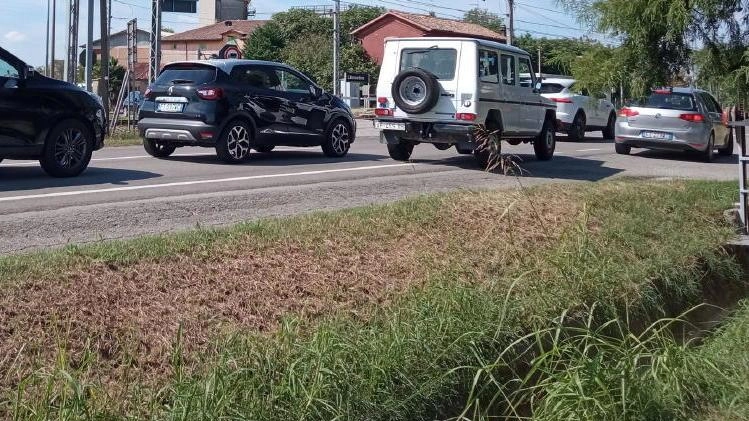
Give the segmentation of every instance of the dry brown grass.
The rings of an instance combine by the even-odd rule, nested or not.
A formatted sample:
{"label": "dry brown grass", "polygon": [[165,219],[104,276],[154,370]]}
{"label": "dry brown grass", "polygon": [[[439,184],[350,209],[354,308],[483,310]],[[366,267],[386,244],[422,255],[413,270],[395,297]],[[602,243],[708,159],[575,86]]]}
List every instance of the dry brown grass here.
{"label": "dry brown grass", "polygon": [[530,196],[522,192],[469,192],[443,197],[435,218],[419,222],[400,221],[396,228],[377,215],[366,219],[356,213],[336,215],[329,227],[311,226],[308,218],[296,218],[288,223],[296,227],[276,241],[260,241],[251,234],[197,253],[187,253],[119,266],[102,262],[67,269],[55,279],[31,278],[8,286],[0,297],[0,374],[0,390],[12,387],[35,367],[52,365],[62,348],[75,364],[87,348],[95,351],[96,371],[104,383],[116,384],[121,377],[136,375],[147,383],[160,383],[169,373],[169,356],[181,325],[185,355],[189,358],[205,352],[214,337],[232,331],[272,332],[284,316],[295,316],[310,322],[322,315],[345,313],[364,318],[369,307],[385,305],[407,289],[422,286],[431,273],[457,267],[468,271],[465,281],[480,280],[488,274],[519,263],[517,256],[542,250],[574,222],[580,211],[579,193],[570,188],[550,195],[550,189],[535,190]]}

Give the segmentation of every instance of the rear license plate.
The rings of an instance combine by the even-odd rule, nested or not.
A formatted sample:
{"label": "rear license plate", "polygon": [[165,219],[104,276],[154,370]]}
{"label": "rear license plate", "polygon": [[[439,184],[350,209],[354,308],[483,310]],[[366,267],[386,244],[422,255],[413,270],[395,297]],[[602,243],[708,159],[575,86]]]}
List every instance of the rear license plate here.
{"label": "rear license plate", "polygon": [[405,131],[406,127],[405,123],[391,122],[379,121],[375,121],[374,126],[376,129],[387,130],[392,130]]}
{"label": "rear license plate", "polygon": [[157,106],[157,111],[162,112],[168,112],[175,113],[182,112],[184,104],[178,103],[158,103]]}
{"label": "rear license plate", "polygon": [[672,138],[672,134],[670,133],[659,132],[647,131],[643,131],[640,135],[644,138],[650,139],[665,140],[671,140]]}

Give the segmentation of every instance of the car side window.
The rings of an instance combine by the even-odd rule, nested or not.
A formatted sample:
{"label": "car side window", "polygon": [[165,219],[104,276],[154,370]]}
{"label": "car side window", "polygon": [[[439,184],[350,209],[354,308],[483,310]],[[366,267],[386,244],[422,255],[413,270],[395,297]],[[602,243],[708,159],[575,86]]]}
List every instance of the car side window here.
{"label": "car side window", "polygon": [[498,55],[495,51],[483,50],[479,50],[479,77],[482,83],[499,83],[499,64]]}
{"label": "car side window", "polygon": [[308,94],[310,91],[310,83],[294,73],[284,69],[277,68],[274,72],[275,73],[278,84],[274,85],[274,89],[284,92],[300,94]]}
{"label": "car side window", "polygon": [[713,113],[719,113],[720,111],[719,107],[718,107],[716,102],[709,95],[701,92],[700,97],[701,99],[708,112]]}
{"label": "car side window", "polygon": [[231,72],[230,77],[230,81],[239,85],[261,89],[272,89],[272,75],[274,75],[272,69],[267,69],[257,66],[237,66]]}
{"label": "car side window", "polygon": [[519,73],[522,75],[527,74],[530,76],[527,78],[521,78],[520,83],[521,87],[532,88],[535,84],[535,75],[533,71],[530,59],[527,57],[519,57]]}
{"label": "car side window", "polygon": [[501,67],[502,81],[504,85],[510,85],[514,86],[516,83],[516,76],[515,57],[511,55],[502,54],[500,64],[501,62]]}
{"label": "car side window", "polygon": [[710,94],[705,94],[709,101],[713,104],[717,111],[718,112],[722,113],[722,108],[717,100]]}
{"label": "car side window", "polygon": [[1,83],[3,88],[6,83],[11,79],[20,79],[20,75],[18,69],[6,61],[0,58],[0,85]]}

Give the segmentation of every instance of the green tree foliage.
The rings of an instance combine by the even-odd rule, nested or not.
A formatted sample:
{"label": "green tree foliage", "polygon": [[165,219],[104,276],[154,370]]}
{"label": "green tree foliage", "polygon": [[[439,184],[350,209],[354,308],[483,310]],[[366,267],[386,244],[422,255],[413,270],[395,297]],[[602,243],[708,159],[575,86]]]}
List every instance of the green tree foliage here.
{"label": "green tree foliage", "polygon": [[[749,13],[746,0],[559,0],[565,7],[576,12],[581,20],[588,23],[596,30],[621,39],[621,44],[603,66],[608,67],[616,65],[625,67],[619,72],[625,75],[630,91],[635,95],[644,95],[651,86],[667,84],[684,79],[685,75],[694,80],[694,75],[689,74],[695,58],[692,45],[703,45],[708,51],[698,58],[702,70],[721,78],[725,78],[725,72],[736,74],[742,70],[743,60],[734,61],[726,59],[726,54],[735,53],[731,46],[740,45],[742,52],[746,49],[747,32],[745,23]],[[589,68],[587,73],[596,72],[598,68]]]}
{"label": "green tree foliage", "polygon": [[[112,57],[110,58],[109,73],[110,77],[109,82],[110,103],[116,101],[123,83],[126,70],[123,66],[121,66],[116,58]],[[96,79],[101,78],[101,67],[100,62],[96,62],[92,70],[93,78]]]}
{"label": "green tree foliage", "polygon": [[585,53],[591,49],[600,45],[596,42],[585,39],[561,39],[535,38],[526,33],[515,40],[515,45],[522,49],[529,52],[534,60],[537,60],[539,48],[541,51],[542,72],[545,73],[567,75],[571,74],[574,61]]}
{"label": "green tree foliage", "polygon": [[245,47],[244,54],[246,58],[258,60],[276,61],[280,61],[282,51],[286,44],[284,32],[278,22],[272,20],[254,31]]}
{"label": "green tree foliage", "polygon": [[496,14],[480,8],[473,8],[465,13],[463,19],[466,22],[473,23],[481,26],[496,32],[501,33],[504,31],[504,24],[502,18]]}
{"label": "green tree foliage", "polygon": [[[286,12],[275,14],[268,23],[254,32],[245,48],[244,55],[248,58],[284,62],[297,68],[305,73],[326,89],[331,89],[333,85],[332,74],[332,41],[333,25],[331,19],[303,9],[293,9]],[[377,66],[354,39],[350,36],[350,32],[384,13],[383,8],[356,6],[341,13],[341,72],[364,72],[369,74],[373,81],[378,71]]]}

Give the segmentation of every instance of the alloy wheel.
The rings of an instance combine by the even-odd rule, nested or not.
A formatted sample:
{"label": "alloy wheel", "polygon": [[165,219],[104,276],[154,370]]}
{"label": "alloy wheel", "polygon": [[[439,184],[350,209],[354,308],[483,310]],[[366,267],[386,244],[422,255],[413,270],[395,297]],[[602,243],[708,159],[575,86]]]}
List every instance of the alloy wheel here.
{"label": "alloy wheel", "polygon": [[61,168],[68,169],[74,168],[83,162],[87,151],[87,142],[83,133],[78,128],[68,128],[61,132],[55,141],[54,152],[54,157],[56,162]]}
{"label": "alloy wheel", "polygon": [[231,157],[235,159],[243,159],[249,154],[250,148],[250,137],[246,128],[240,125],[232,127],[228,134],[227,143],[227,148]]}
{"label": "alloy wheel", "polygon": [[342,123],[338,123],[331,132],[331,145],[333,149],[336,153],[340,155],[344,154],[348,151],[350,140],[349,130],[347,126]]}

